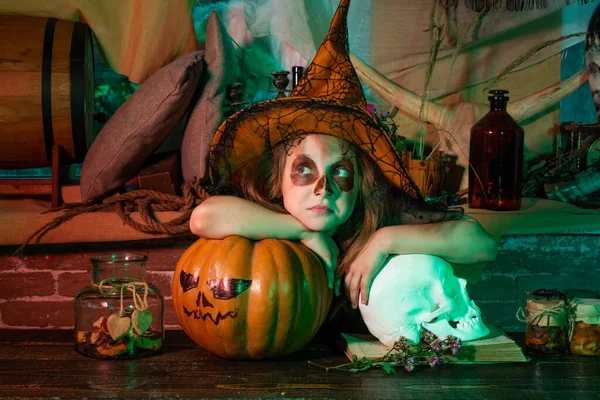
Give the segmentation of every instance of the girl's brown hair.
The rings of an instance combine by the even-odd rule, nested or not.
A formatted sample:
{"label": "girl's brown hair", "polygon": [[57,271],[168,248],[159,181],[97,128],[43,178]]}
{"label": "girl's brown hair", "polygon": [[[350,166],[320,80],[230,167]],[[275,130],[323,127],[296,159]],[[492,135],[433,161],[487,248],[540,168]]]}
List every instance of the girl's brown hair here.
{"label": "girl's brown hair", "polygon": [[[384,224],[392,216],[386,211],[389,200],[384,200],[391,187],[387,182],[376,163],[354,144],[350,144],[350,151],[355,155],[359,174],[359,191],[353,213],[347,221],[340,226],[334,238],[340,250],[340,259],[338,263],[338,274],[343,275],[376,230]],[[268,152],[249,161],[234,174],[232,181],[245,198],[275,212],[288,213],[283,206],[281,185],[287,152],[285,144],[281,143]]]}

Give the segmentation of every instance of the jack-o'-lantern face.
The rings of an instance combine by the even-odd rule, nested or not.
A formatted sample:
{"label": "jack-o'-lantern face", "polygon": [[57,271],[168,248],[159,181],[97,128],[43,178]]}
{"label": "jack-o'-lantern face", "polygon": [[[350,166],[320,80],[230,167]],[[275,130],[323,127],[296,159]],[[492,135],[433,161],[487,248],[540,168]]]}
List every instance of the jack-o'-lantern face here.
{"label": "jack-o'-lantern face", "polygon": [[[227,302],[232,299],[236,299],[250,287],[252,282],[251,280],[230,278],[208,280],[199,290],[194,291],[197,297],[195,301],[196,309],[188,310],[184,305],[183,310],[187,317],[205,321],[210,320],[215,325],[228,318],[234,319],[238,316],[239,310],[238,302]],[[184,293],[188,292],[193,289],[197,289],[200,283],[198,277],[187,273],[181,270],[180,277],[180,283]]]}
{"label": "jack-o'-lantern face", "polygon": [[326,317],[332,298],[332,291],[327,288],[327,278],[322,264],[316,255],[300,243],[283,240],[268,239],[255,241],[239,236],[229,236],[221,240],[200,239],[190,246],[181,257],[173,274],[172,295],[173,305],[179,324],[188,336],[206,350],[225,358],[242,359],[254,359],[289,354],[307,343],[317,331]]}

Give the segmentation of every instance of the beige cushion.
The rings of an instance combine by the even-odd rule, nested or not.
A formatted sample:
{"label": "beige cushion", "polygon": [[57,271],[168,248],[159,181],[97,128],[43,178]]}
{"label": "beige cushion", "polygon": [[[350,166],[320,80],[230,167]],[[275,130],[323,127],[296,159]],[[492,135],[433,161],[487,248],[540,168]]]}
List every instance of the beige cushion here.
{"label": "beige cushion", "polygon": [[191,181],[196,178],[202,181],[206,176],[208,155],[214,134],[225,118],[224,113],[228,85],[235,82],[236,76],[236,60],[233,45],[225,27],[214,10],[210,15],[207,27],[205,49],[206,71],[203,78],[204,83],[201,94],[190,115],[185,131],[181,149],[183,178],[187,181]]}
{"label": "beige cushion", "polygon": [[203,73],[202,52],[194,52],[177,59],[151,75],[115,113],[104,127],[88,151],[81,170],[81,194],[84,201],[100,197],[116,189],[136,175],[149,155],[154,151],[169,134],[185,114]]}

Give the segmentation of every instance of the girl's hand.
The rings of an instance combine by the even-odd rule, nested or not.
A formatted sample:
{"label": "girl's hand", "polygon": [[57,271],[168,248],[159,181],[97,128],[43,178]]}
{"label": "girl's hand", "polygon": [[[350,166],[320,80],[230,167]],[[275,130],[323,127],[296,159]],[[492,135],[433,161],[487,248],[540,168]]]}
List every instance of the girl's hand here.
{"label": "girl's hand", "polygon": [[336,244],[329,234],[325,232],[319,232],[307,231],[300,237],[300,242],[317,254],[325,264],[325,266],[328,282],[328,288],[333,289],[336,285],[336,295],[339,294],[339,282],[335,277],[335,273],[337,265],[337,260],[339,251]]}
{"label": "girl's hand", "polygon": [[369,292],[372,281],[384,264],[390,254],[385,251],[380,235],[376,231],[350,266],[345,277],[345,286],[346,294],[354,309],[358,307],[359,297],[364,305],[368,304]]}

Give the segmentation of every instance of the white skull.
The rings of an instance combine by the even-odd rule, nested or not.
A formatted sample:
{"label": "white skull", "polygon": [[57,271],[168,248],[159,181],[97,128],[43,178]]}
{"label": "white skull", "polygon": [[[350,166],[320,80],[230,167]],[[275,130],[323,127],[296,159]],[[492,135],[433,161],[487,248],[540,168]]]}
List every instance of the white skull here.
{"label": "white skull", "polygon": [[388,347],[392,347],[394,342],[401,336],[406,337],[409,342],[418,344],[423,327],[442,339],[450,334],[466,341],[483,337],[489,333],[489,329],[482,322],[480,310],[469,297],[466,291],[466,281],[454,275],[452,267],[443,259],[435,256],[418,254],[392,256],[373,281],[369,297],[369,306],[359,305],[363,319],[370,332]]}

